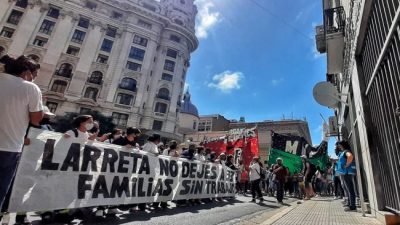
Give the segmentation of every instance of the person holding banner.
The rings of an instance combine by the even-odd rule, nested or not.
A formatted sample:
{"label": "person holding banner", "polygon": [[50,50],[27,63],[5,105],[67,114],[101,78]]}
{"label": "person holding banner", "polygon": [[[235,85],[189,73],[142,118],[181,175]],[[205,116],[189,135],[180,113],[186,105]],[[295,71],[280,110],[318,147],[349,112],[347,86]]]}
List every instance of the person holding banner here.
{"label": "person holding banner", "polygon": [[139,129],[131,127],[128,127],[126,131],[126,136],[121,136],[113,141],[112,144],[127,147],[127,148],[138,147],[137,140],[135,139],[141,135],[141,131]]}
{"label": "person holding banner", "polygon": [[251,186],[252,198],[251,202],[256,202],[256,193],[258,197],[257,197],[262,203],[264,200],[262,194],[260,185],[261,177],[261,168],[259,162],[259,157],[253,157],[253,159],[250,165],[250,178]]}
{"label": "person holding banner", "polygon": [[94,121],[92,116],[90,115],[78,115],[74,120],[72,124],[74,128],[73,129],[68,131],[64,134],[64,138],[72,139],[72,142],[77,143],[81,143],[79,144],[83,145],[89,140],[95,140],[97,133],[93,134],[89,134],[88,131],[92,129],[94,126]]}
{"label": "person holding banner", "polygon": [[[2,107],[2,112],[0,115],[0,157],[3,161],[0,165],[0,207],[2,212],[7,211],[7,203],[11,190],[11,185],[15,175],[24,142],[24,137],[29,123],[38,126],[43,117],[43,108],[41,91],[37,85],[31,82],[37,75],[40,65],[23,55],[16,59],[9,57],[4,62],[4,69],[5,73],[0,73],[0,95],[3,96],[0,100],[0,104]],[[0,214],[0,220],[3,218]]]}

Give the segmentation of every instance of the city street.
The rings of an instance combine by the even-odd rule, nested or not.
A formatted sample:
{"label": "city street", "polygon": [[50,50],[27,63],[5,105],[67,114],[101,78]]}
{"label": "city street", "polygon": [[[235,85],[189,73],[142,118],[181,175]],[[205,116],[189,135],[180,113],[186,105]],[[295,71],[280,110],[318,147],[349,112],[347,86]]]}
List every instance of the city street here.
{"label": "city street", "polygon": [[[224,201],[192,206],[176,207],[174,203],[169,203],[170,205],[168,209],[164,210],[147,210],[143,212],[138,211],[133,214],[124,214],[117,217],[119,218],[105,218],[104,220],[84,224],[130,224],[128,225],[145,224],[151,225],[160,224],[189,224],[193,225],[230,224],[235,224],[241,221],[246,220],[260,214],[274,210],[280,207],[274,198],[264,197],[266,201],[262,203],[254,203],[250,202],[251,197],[238,196],[235,200]],[[29,217],[34,225],[41,225],[39,216],[30,214]],[[74,224],[78,224],[82,221],[74,220]],[[285,202],[293,202],[293,200],[286,200]],[[13,224],[13,218],[9,224]]]}

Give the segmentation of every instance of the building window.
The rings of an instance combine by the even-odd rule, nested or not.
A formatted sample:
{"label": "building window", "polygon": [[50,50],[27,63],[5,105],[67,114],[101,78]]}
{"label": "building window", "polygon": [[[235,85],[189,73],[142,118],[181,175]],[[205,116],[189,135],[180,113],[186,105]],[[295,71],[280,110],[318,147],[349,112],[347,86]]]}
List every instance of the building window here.
{"label": "building window", "polygon": [[47,13],[47,16],[50,17],[57,19],[58,19],[59,15],[60,15],[60,11],[59,9],[54,7],[50,7]]}
{"label": "building window", "polygon": [[99,71],[94,71],[88,79],[88,82],[91,83],[100,85],[102,84],[103,74]]}
{"label": "building window", "polygon": [[97,4],[93,2],[89,1],[87,1],[85,5],[86,7],[87,8],[91,10],[95,10],[97,8]]}
{"label": "building window", "polygon": [[198,131],[211,131],[212,124],[210,120],[203,120],[205,121],[200,121],[198,125]]}
{"label": "building window", "polygon": [[165,114],[167,111],[167,109],[168,105],[164,103],[157,102],[155,106],[155,112],[160,113],[161,113]]}
{"label": "building window", "polygon": [[81,107],[80,110],[80,114],[83,115],[90,115],[92,112],[93,111],[89,108]]}
{"label": "building window", "polygon": [[144,21],[142,20],[138,20],[138,25],[142,27],[150,30],[152,28],[152,24]]}
{"label": "building window", "polygon": [[48,39],[40,37],[36,37],[33,42],[33,45],[41,47],[44,47],[47,43]]}
{"label": "building window", "polygon": [[180,43],[180,39],[181,40],[178,36],[174,35],[171,35],[170,38],[170,40],[175,42]]}
{"label": "building window", "polygon": [[164,73],[162,75],[162,80],[171,81],[171,83],[173,79],[173,75],[168,74]]}
{"label": "building window", "polygon": [[81,31],[79,30],[75,30],[75,31],[72,37],[71,41],[79,44],[83,44],[81,43],[83,42],[85,38],[86,32]]}
{"label": "building window", "polygon": [[135,47],[131,47],[129,55],[129,59],[130,58],[140,61],[143,61],[145,53],[145,51],[141,49]]}
{"label": "building window", "polygon": [[74,56],[78,56],[80,49],[76,47],[72,46],[69,46],[66,52],[66,53]]}
{"label": "building window", "polygon": [[14,24],[14,25],[18,25],[19,22],[23,14],[24,13],[16,10],[12,10],[12,11],[7,21],[7,23]]}
{"label": "building window", "polygon": [[165,70],[172,72],[174,72],[175,62],[170,60],[165,60],[164,69]]}
{"label": "building window", "polygon": [[127,125],[128,120],[129,116],[128,114],[124,114],[118,113],[113,112],[112,115],[113,120],[111,121],[117,126],[119,126],[126,127]]}
{"label": "building window", "polygon": [[0,33],[0,36],[8,38],[12,38],[13,34],[15,30],[7,27],[3,27],[3,28]]}
{"label": "building window", "polygon": [[169,94],[170,94],[169,90],[166,88],[163,88],[159,89],[157,96],[159,98],[166,100],[170,100]]}
{"label": "building window", "polygon": [[123,105],[128,105],[128,106],[132,105],[133,99],[133,95],[122,93],[118,93],[116,101],[116,103]]}
{"label": "building window", "polygon": [[177,58],[177,56],[178,52],[174,50],[170,49],[168,49],[167,52],[166,56],[167,55],[169,57],[173,58]]}
{"label": "building window", "polygon": [[102,43],[101,48],[100,50],[106,52],[111,52],[113,44],[113,41],[106,39],[104,39]]}
{"label": "building window", "polygon": [[51,86],[51,91],[59,93],[64,93],[66,89],[67,85],[67,82],[65,81],[59,80],[55,80],[53,83],[52,88]]}
{"label": "building window", "polygon": [[197,126],[197,122],[195,120],[193,123],[193,130],[196,130]]}
{"label": "building window", "polygon": [[106,35],[110,37],[114,38],[116,37],[117,29],[112,27],[108,27],[106,31]]}
{"label": "building window", "polygon": [[58,105],[58,103],[52,102],[47,101],[46,104],[46,105],[50,111],[50,112],[55,113],[57,109]]}
{"label": "building window", "polygon": [[78,24],[79,27],[85,28],[87,29],[88,28],[90,23],[89,19],[84,18],[80,18]]}
{"label": "building window", "polygon": [[27,57],[35,61],[35,62],[39,62],[40,61],[40,57],[36,55],[32,54],[30,55],[27,56]]}
{"label": "building window", "polygon": [[125,78],[122,79],[120,84],[119,87],[119,88],[127,90],[134,92],[136,91],[136,89],[137,81],[134,79],[125,77]]}
{"label": "building window", "polygon": [[131,62],[128,61],[126,65],[126,68],[130,70],[137,71],[141,71],[141,65],[137,63]]}
{"label": "building window", "polygon": [[92,100],[96,101],[97,96],[98,92],[98,89],[97,88],[89,87],[87,88],[86,89],[86,90],[84,94],[84,98],[92,99]]}
{"label": "building window", "polygon": [[96,62],[104,64],[107,64],[108,60],[109,57],[104,55],[99,54],[97,58]]}
{"label": "building window", "polygon": [[51,34],[53,29],[55,25],[55,22],[47,20],[44,20],[39,30],[39,32],[49,35]]}
{"label": "building window", "polygon": [[114,11],[113,10],[111,17],[112,18],[118,20],[122,19],[123,15],[121,13]]}
{"label": "building window", "polygon": [[72,69],[73,69],[72,65],[68,63],[65,63],[61,65],[60,68],[56,71],[56,75],[62,76],[67,78],[71,78],[72,76]]}
{"label": "building window", "polygon": [[28,4],[28,0],[17,0],[15,6],[22,8],[26,8]]}
{"label": "building window", "polygon": [[146,47],[147,47],[148,39],[141,37],[137,35],[135,35],[133,41],[134,44],[140,45]]}
{"label": "building window", "polygon": [[161,131],[163,126],[163,122],[162,121],[154,120],[153,123],[152,130]]}

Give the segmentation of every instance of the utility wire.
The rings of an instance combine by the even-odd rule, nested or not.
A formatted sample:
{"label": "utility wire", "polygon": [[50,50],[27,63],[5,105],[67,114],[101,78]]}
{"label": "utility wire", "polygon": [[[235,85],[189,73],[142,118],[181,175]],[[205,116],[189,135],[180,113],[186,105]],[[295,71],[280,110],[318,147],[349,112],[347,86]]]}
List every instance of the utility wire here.
{"label": "utility wire", "polygon": [[309,40],[315,41],[314,40],[314,39],[309,37],[308,35],[302,32],[302,31],[292,24],[288,22],[282,18],[277,14],[276,14],[264,6],[259,3],[255,0],[250,0],[250,2],[251,2],[258,7],[263,10],[268,14],[274,18],[276,20],[280,22],[293,30],[305,38]]}

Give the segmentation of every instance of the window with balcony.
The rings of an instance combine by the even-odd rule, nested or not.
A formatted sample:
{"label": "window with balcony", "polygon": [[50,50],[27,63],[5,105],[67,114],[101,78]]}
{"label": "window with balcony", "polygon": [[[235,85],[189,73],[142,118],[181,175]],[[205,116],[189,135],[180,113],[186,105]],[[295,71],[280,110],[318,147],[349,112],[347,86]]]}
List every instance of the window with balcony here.
{"label": "window with balcony", "polygon": [[70,55],[77,56],[78,56],[80,49],[76,47],[72,46],[69,46],[67,49],[66,53]]}
{"label": "window with balcony", "polygon": [[99,54],[97,58],[96,62],[104,64],[107,64],[109,57],[104,55]]}
{"label": "window with balcony", "polygon": [[15,30],[7,27],[3,27],[3,28],[0,33],[0,36],[7,38],[12,38],[13,34]]}
{"label": "window with balcony", "polygon": [[122,79],[120,83],[119,88],[127,90],[134,92],[136,92],[137,81],[134,79],[125,77],[125,78]]}
{"label": "window with balcony", "polygon": [[26,8],[28,5],[28,0],[17,0],[15,6],[22,8]]}
{"label": "window with balcony", "polygon": [[120,12],[113,11],[111,17],[112,18],[118,20],[122,19],[123,15],[124,14],[118,13]]}
{"label": "window with balcony", "polygon": [[177,56],[178,52],[174,50],[170,49],[168,49],[167,52],[166,56],[167,55],[169,57],[173,58],[177,58]]}
{"label": "window with balcony", "polygon": [[85,5],[85,7],[91,10],[95,10],[97,8],[97,4],[93,2],[89,1],[87,1]]}
{"label": "window with balcony", "polygon": [[43,47],[47,44],[48,40],[48,39],[40,37],[36,37],[33,42],[33,45],[41,47]]}
{"label": "window with balcony", "polygon": [[50,7],[47,13],[47,16],[53,18],[58,19],[58,18],[60,14],[60,9],[54,7]]}
{"label": "window with balcony", "polygon": [[175,64],[175,62],[170,60],[165,60],[164,69],[164,70],[172,72],[174,72]]}
{"label": "window with balcony", "polygon": [[148,42],[148,39],[142,37],[137,35],[135,35],[133,41],[134,44],[140,45],[144,47],[146,47]]}
{"label": "window with balcony", "polygon": [[152,26],[152,24],[142,20],[138,20],[138,25],[144,28],[151,30]]}
{"label": "window with balcony", "polygon": [[59,93],[64,93],[67,87],[67,82],[65,81],[59,80],[55,80],[53,83],[52,88],[51,86],[51,91]]}
{"label": "window with balcony", "polygon": [[134,71],[141,71],[141,64],[136,63],[128,61],[126,65],[126,69],[128,69]]}
{"label": "window with balcony", "polygon": [[168,74],[164,73],[162,75],[162,80],[171,81],[171,83],[173,79],[173,75]]}
{"label": "window with balcony", "polygon": [[45,19],[42,24],[39,30],[40,33],[45,33],[43,34],[51,35],[52,32],[55,25],[55,22],[51,21]]}
{"label": "window with balcony", "polygon": [[99,71],[94,71],[88,79],[88,82],[91,83],[100,85],[102,84],[103,74]]}
{"label": "window with balcony", "polygon": [[86,28],[88,28],[90,24],[90,20],[85,18],[80,18],[78,22],[78,26],[84,28],[88,29]]}
{"label": "window with balcony", "polygon": [[58,103],[52,102],[47,101],[46,104],[46,105],[50,111],[50,112],[55,113],[56,113],[57,107],[58,107]]}
{"label": "window with balcony", "polygon": [[129,58],[134,59],[139,61],[143,61],[144,59],[145,51],[141,49],[135,47],[131,47],[129,55]]}
{"label": "window with balcony", "polygon": [[81,107],[80,110],[80,114],[83,115],[88,115],[92,114],[92,110],[89,108]]}
{"label": "window with balcony", "polygon": [[104,39],[101,46],[100,50],[106,52],[111,52],[113,45],[113,41],[106,39]]}
{"label": "window with balcony", "polygon": [[176,35],[170,35],[170,40],[175,42],[180,43],[181,40],[180,37],[179,37]]}
{"label": "window with balcony", "polygon": [[56,75],[62,76],[67,78],[71,78],[72,77],[72,73],[73,67],[72,65],[68,63],[63,63],[65,64],[62,64],[56,72]]}
{"label": "window with balcony", "polygon": [[79,30],[75,30],[75,31],[71,39],[71,41],[75,43],[82,44],[85,38],[86,32],[81,31]]}
{"label": "window with balcony", "polygon": [[106,36],[108,36],[114,38],[115,38],[117,33],[117,29],[113,27],[108,27],[106,31]]}
{"label": "window with balcony", "polygon": [[164,114],[168,111],[167,110],[168,105],[164,103],[157,102],[155,106],[155,111],[156,113],[160,113]]}
{"label": "window with balcony", "polygon": [[170,94],[169,90],[166,88],[161,88],[158,92],[157,97],[165,100],[170,100],[169,94]]}
{"label": "window with balcony", "polygon": [[163,122],[162,121],[154,120],[153,123],[152,130],[161,131],[163,126]]}
{"label": "window with balcony", "polygon": [[124,105],[131,106],[133,102],[133,97],[134,99],[133,95],[122,93],[118,93],[116,100],[116,103],[119,104]]}
{"label": "window with balcony", "polygon": [[23,12],[15,10],[12,10],[11,14],[10,15],[7,20],[7,24],[8,23],[15,25],[19,25],[17,24],[19,23],[21,18],[22,18]]}
{"label": "window with balcony", "polygon": [[125,114],[113,112],[112,115],[112,119],[113,119],[112,121],[116,126],[125,127],[127,126],[127,124],[129,116],[128,114]]}
{"label": "window with balcony", "polygon": [[84,94],[84,98],[92,99],[92,100],[96,101],[98,92],[98,89],[97,88],[89,87],[87,88],[86,89],[86,90]]}

